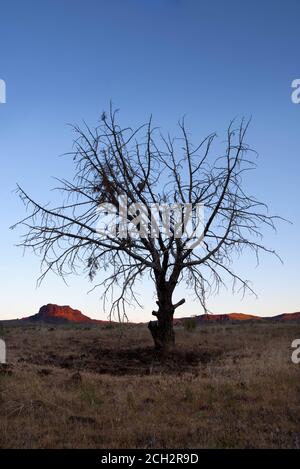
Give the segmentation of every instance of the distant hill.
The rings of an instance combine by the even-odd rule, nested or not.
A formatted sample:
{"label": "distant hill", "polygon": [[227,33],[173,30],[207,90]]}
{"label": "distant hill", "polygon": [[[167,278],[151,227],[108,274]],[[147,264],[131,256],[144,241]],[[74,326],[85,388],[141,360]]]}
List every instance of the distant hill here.
{"label": "distant hill", "polygon": [[[1,322],[17,323],[24,322],[50,323],[55,324],[105,324],[110,321],[93,319],[85,315],[80,311],[69,306],[61,306],[54,304],[48,304],[43,306],[42,306],[37,314],[25,317],[20,320],[0,321]],[[263,317],[255,315],[239,313],[215,314],[204,314],[191,317],[174,318],[174,325],[183,325],[186,320],[195,319],[199,325],[201,324],[218,323],[220,324],[246,322],[285,322],[300,321],[300,312],[296,312],[294,313],[285,313],[270,317]]]}
{"label": "distant hill", "polygon": [[294,313],[285,313],[272,317],[265,318],[272,321],[300,321],[300,312],[296,312]]}
{"label": "distant hill", "polygon": [[[246,314],[240,313],[216,314],[206,314],[198,315],[193,317],[197,322],[198,324],[213,323],[220,323],[237,322],[248,321],[255,322],[253,321],[266,322],[273,322],[300,321],[300,312],[296,312],[294,313],[285,313],[271,317],[263,317],[255,315]],[[185,321],[191,319],[191,317],[185,317],[181,318],[174,318],[174,325],[179,325],[184,324]]]}
{"label": "distant hill", "polygon": [[75,323],[79,324],[86,323],[92,324],[103,323],[109,322],[107,321],[95,320],[81,313],[81,311],[74,309],[69,306],[61,306],[53,304],[49,304],[42,306],[37,314],[23,318],[22,317],[21,321],[36,322],[41,322],[58,324],[67,323]]}

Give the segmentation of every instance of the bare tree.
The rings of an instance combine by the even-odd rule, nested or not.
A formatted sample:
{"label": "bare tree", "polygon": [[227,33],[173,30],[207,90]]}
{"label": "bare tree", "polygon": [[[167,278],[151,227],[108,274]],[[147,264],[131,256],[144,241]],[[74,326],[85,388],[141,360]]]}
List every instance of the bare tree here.
{"label": "bare tree", "polygon": [[[164,137],[150,122],[134,130],[122,127],[118,124],[116,111],[111,108],[109,114],[103,114],[99,125],[96,129],[73,127],[76,134],[72,153],[76,173],[71,181],[58,180],[63,199],[62,203],[55,207],[38,203],[18,186],[18,192],[30,213],[18,223],[26,227],[21,244],[42,256],[42,280],[51,269],[64,278],[69,274],[85,270],[93,281],[96,274],[101,270],[102,281],[104,305],[109,304],[109,316],[118,315],[119,319],[126,317],[126,308],[135,302],[141,306],[135,287],[137,282],[146,276],[154,282],[158,309],[152,313],[158,320],[148,323],[157,349],[165,349],[174,344],[173,317],[175,309],[184,303],[184,298],[174,304],[173,294],[178,284],[183,284],[192,290],[207,313],[206,297],[231,278],[233,282],[233,289],[252,290],[250,284],[232,270],[233,255],[249,248],[258,257],[260,251],[275,252],[262,245],[262,227],[266,225],[274,229],[275,217],[268,215],[267,205],[246,194],[242,183],[244,173],[255,166],[253,160],[254,153],[244,141],[249,123],[242,121],[236,130],[234,121],[229,126],[222,152],[214,158],[210,157],[216,137],[214,132],[195,146],[191,142],[183,119],[179,124],[180,138]],[[142,221],[143,211],[150,216],[153,211],[153,206],[166,207],[166,203],[169,207],[205,205],[205,221],[202,229],[201,244],[194,250],[195,233],[182,230],[182,235],[178,238],[178,220],[171,209],[169,220],[169,232],[165,231],[162,210],[158,209],[159,219],[155,226],[155,234],[141,234],[141,229],[148,225]],[[120,215],[120,198],[126,196],[132,209],[126,215],[126,221],[140,231],[140,236],[122,235],[119,224],[113,236],[109,230],[103,235],[97,228],[101,215],[99,205],[107,203]]]}

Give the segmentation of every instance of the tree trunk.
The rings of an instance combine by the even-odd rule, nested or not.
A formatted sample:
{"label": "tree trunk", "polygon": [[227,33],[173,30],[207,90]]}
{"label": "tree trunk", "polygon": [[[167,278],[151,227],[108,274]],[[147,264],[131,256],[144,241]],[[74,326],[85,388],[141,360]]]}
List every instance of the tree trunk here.
{"label": "tree trunk", "polygon": [[157,316],[158,317],[157,321],[150,321],[148,327],[152,335],[156,349],[160,351],[165,351],[170,349],[174,347],[175,343],[175,335],[173,325],[173,311],[167,310],[165,311],[158,311]]}
{"label": "tree trunk", "polygon": [[185,303],[185,299],[180,300],[177,304],[173,304],[172,298],[178,279],[180,272],[180,268],[176,268],[167,282],[165,278],[165,273],[161,274],[161,273],[155,275],[156,279],[156,288],[158,300],[157,299],[158,311],[153,311],[152,314],[157,317],[157,321],[150,321],[148,327],[152,335],[156,349],[162,352],[172,349],[175,345],[175,335],[173,325],[173,317],[175,309]]}
{"label": "tree trunk", "polygon": [[175,344],[175,335],[173,325],[173,317],[175,308],[172,303],[172,292],[165,288],[159,291],[157,303],[159,307],[157,312],[153,310],[152,314],[157,317],[157,321],[149,321],[148,327],[152,335],[154,342],[156,350],[164,351],[173,348]]}

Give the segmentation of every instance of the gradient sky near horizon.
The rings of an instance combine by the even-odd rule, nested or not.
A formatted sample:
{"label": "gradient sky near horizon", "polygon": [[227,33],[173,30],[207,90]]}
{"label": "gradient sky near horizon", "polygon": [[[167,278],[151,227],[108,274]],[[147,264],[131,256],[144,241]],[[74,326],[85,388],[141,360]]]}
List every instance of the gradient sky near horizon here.
{"label": "gradient sky near horizon", "polygon": [[[0,1],[0,78],[5,80],[7,88],[7,103],[0,106],[1,209],[0,280],[1,290],[0,319],[8,319],[33,314],[45,303],[68,304],[95,318],[105,319],[100,299],[100,290],[87,294],[92,285],[83,277],[70,277],[67,286],[55,275],[49,275],[40,288],[36,288],[36,280],[40,273],[39,259],[28,251],[25,255],[17,245],[21,230],[11,231],[8,227],[24,216],[24,208],[13,191],[17,183],[41,202],[51,201],[53,177],[71,177],[72,162],[59,156],[71,149],[72,133],[67,123],[80,123],[84,119],[91,125],[95,125],[102,111],[108,108],[110,99],[120,110],[120,119],[124,124],[133,126],[144,122],[152,112],[155,123],[165,131],[175,132],[178,119],[185,115],[195,142],[214,130],[223,139],[229,122],[233,117],[253,116],[247,142],[259,152],[258,167],[247,183],[251,193],[269,204],[271,212],[287,218],[294,224],[279,223],[277,234],[265,231],[265,244],[275,248],[284,260],[284,266],[271,256],[262,256],[260,265],[247,253],[237,260],[235,270],[246,278],[250,278],[259,297],[232,295],[230,288],[209,299],[210,310],[221,313],[235,311],[268,315],[300,310],[299,285],[300,252],[298,243],[300,230],[299,204],[300,196],[300,106],[291,102],[291,82],[300,77],[299,34],[300,3],[295,0],[278,1],[196,0],[110,0],[23,0]],[[139,308],[128,311],[130,320],[148,321],[154,308],[154,299],[148,283],[140,290],[145,307],[142,313]],[[201,309],[185,291],[187,302],[176,315],[200,314]]]}

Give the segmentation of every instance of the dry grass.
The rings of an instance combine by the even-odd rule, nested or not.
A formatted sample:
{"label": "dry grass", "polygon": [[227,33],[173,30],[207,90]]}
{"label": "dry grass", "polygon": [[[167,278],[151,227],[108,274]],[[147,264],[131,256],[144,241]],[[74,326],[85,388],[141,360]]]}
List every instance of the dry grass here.
{"label": "dry grass", "polygon": [[300,447],[300,365],[291,364],[291,341],[300,337],[300,326],[293,324],[240,324],[242,325],[204,326],[190,332],[177,328],[177,350],[162,362],[155,356],[146,326],[134,326],[126,328],[121,336],[119,328],[29,326],[21,327],[5,326],[2,332],[7,343],[10,366],[0,370],[0,446],[4,448],[229,448]]}

